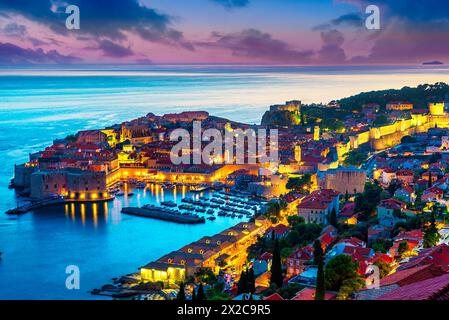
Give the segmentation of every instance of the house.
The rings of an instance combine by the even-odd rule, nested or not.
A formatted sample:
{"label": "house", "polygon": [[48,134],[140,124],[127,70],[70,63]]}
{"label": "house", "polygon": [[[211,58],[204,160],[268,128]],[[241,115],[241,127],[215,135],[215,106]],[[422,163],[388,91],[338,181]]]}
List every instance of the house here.
{"label": "house", "polygon": [[356,300],[374,300],[391,292],[399,288],[403,287],[422,281],[435,278],[447,273],[441,268],[435,267],[431,265],[424,265],[404,270],[395,272],[395,273],[388,275],[381,280],[380,278],[379,287],[373,289],[365,288],[359,291],[356,295]]}
{"label": "house", "polygon": [[287,259],[287,276],[290,277],[298,275],[305,271],[307,264],[313,260],[313,247],[310,245],[299,249],[292,253]]}
{"label": "house", "polygon": [[423,193],[422,197],[422,201],[429,202],[437,201],[442,199],[444,194],[443,190],[437,187],[433,187],[426,189]]}
{"label": "house", "polygon": [[329,246],[336,241],[338,234],[338,230],[333,226],[330,225],[323,229],[323,230],[321,234],[318,238],[322,245],[323,251],[326,251]]}
{"label": "house", "polygon": [[276,239],[281,239],[287,237],[290,231],[290,228],[287,226],[283,224],[278,224],[278,225],[268,228],[264,236],[269,238],[273,237]]}
{"label": "house", "polygon": [[448,270],[449,268],[449,246],[446,244],[440,244],[440,245],[427,249],[421,251],[417,256],[413,257],[407,262],[399,266],[397,270],[403,270],[417,266],[423,266],[421,265],[431,264],[435,266],[440,266]]}
{"label": "house", "polygon": [[316,285],[317,275],[318,269],[315,267],[308,267],[307,269],[295,277],[289,280],[288,283],[297,283],[305,286],[309,286],[313,287]]}
{"label": "house", "polygon": [[414,180],[414,172],[411,170],[400,170],[396,172],[396,179],[400,181],[405,184],[413,184]]}
{"label": "house", "polygon": [[261,256],[254,260],[253,265],[254,275],[258,276],[270,270],[271,268],[272,258],[272,254],[267,252],[266,252],[261,255]]}
{"label": "house", "polygon": [[385,185],[389,185],[391,181],[397,178],[396,173],[395,171],[389,168],[385,168],[387,169],[383,169],[381,176],[382,183]]}
{"label": "house", "polygon": [[[315,299],[315,295],[316,289],[314,288],[306,287],[297,293],[295,297],[290,300],[310,301],[316,300]],[[336,299],[337,294],[335,292],[327,291],[326,290],[324,300],[332,300]]]}
{"label": "house", "polygon": [[356,204],[354,203],[346,203],[340,211],[338,218],[342,223],[350,225],[354,225],[358,223],[358,220],[357,215],[355,212]]}
{"label": "house", "polygon": [[378,225],[370,226],[368,229],[368,242],[372,242],[383,238],[388,238],[390,233],[390,230],[384,226],[377,224]]}
{"label": "house", "polygon": [[402,201],[409,203],[414,203],[417,197],[414,189],[411,187],[407,185],[399,189],[395,192],[394,197]]}
{"label": "house", "polygon": [[379,220],[379,224],[385,227],[389,228],[393,228],[396,223],[402,220],[401,215],[403,209],[406,209],[406,203],[396,199],[388,199],[381,201],[377,208],[377,216]]}
{"label": "house", "polygon": [[305,197],[302,202],[298,206],[298,215],[304,218],[307,223],[316,223],[327,224],[329,215],[334,209],[338,214],[339,210],[339,192],[331,189],[325,189],[312,192],[309,196]]}
{"label": "house", "polygon": [[404,300],[409,301],[413,300],[418,301],[428,300],[435,301],[449,301],[449,274],[445,274],[438,277],[431,278],[398,288],[379,297],[377,300]]}
{"label": "house", "polygon": [[347,249],[346,248],[346,247],[357,248],[366,248],[366,243],[363,241],[355,237],[350,237],[352,238],[344,239],[340,240],[339,242],[335,244],[326,256],[326,261],[328,261],[337,256],[340,255],[344,254],[345,250],[348,252],[351,250]]}

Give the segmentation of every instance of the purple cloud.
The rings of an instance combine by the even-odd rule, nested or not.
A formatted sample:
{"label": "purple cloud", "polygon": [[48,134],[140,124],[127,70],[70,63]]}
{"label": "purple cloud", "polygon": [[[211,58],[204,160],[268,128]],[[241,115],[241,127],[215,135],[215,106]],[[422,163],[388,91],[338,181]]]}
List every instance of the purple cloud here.
{"label": "purple cloud", "polygon": [[104,55],[104,56],[117,58],[121,58],[134,55],[133,51],[128,47],[129,48],[120,45],[108,40],[100,40],[98,44],[98,48],[103,51]]}
{"label": "purple cloud", "polygon": [[0,43],[0,65],[23,64],[69,64],[81,61],[82,60],[78,58],[73,56],[67,56],[61,54],[55,50],[51,50],[47,52],[39,48],[35,50],[22,48],[13,44],[9,43]]}
{"label": "purple cloud", "polygon": [[[183,36],[182,32],[171,28],[172,18],[153,9],[143,5],[137,0],[122,0],[118,1],[102,0],[71,0],[70,4],[79,6],[81,11],[82,18],[81,29],[76,31],[80,37],[80,35],[88,36],[94,39],[106,38],[110,40],[123,40],[127,39],[126,32],[131,32],[139,34],[145,40],[162,43],[175,46],[180,46],[192,50],[192,46],[188,47],[188,42]],[[57,33],[65,35],[70,34],[65,27],[65,20],[68,16],[65,13],[65,3],[61,1],[45,0],[35,0],[31,2],[27,0],[2,0],[0,3],[0,12],[7,14],[18,14],[30,20],[47,26]]]}
{"label": "purple cloud", "polygon": [[288,43],[274,38],[268,33],[264,33],[255,29],[248,29],[240,32],[225,34],[221,34],[216,32],[212,34],[213,41],[198,44],[202,46],[221,48],[230,50],[233,55],[239,57],[243,57],[259,59],[266,61],[274,61],[278,63],[291,63],[300,64],[309,62],[313,55],[313,51],[301,51],[291,48]]}

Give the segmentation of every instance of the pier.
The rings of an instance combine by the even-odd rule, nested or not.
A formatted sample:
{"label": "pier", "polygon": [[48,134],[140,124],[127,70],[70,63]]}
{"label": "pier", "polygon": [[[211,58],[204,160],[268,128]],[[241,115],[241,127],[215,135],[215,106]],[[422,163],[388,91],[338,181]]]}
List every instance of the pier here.
{"label": "pier", "polygon": [[147,218],[151,218],[156,219],[178,223],[185,224],[199,224],[207,222],[204,217],[199,217],[198,215],[188,214],[183,214],[179,211],[166,209],[153,206],[149,206],[145,206],[141,208],[131,207],[123,208],[121,212],[127,214]]}

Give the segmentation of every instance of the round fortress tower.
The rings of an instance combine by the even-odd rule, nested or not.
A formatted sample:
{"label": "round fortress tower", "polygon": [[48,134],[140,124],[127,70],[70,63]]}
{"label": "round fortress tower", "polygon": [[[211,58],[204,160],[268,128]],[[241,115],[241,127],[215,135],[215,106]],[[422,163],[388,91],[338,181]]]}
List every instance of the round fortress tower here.
{"label": "round fortress tower", "polygon": [[443,103],[430,103],[428,104],[429,108],[429,113],[433,116],[440,116],[445,115],[445,110],[444,112],[445,104]]}

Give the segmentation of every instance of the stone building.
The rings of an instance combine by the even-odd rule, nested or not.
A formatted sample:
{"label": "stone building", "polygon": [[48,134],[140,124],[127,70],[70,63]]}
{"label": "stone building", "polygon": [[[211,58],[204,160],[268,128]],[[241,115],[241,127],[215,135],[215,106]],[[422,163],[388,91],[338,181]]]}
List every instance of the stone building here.
{"label": "stone building", "polygon": [[38,171],[31,175],[31,198],[42,199],[56,195],[68,197],[73,200],[92,201],[108,197],[106,183],[106,172],[99,172],[85,171],[77,169],[66,169],[62,170]]}
{"label": "stone building", "polygon": [[362,193],[364,190],[367,177],[364,170],[353,167],[338,167],[340,168],[330,170],[323,172],[318,172],[318,184],[320,188],[325,189],[332,189],[344,194],[347,192],[350,194],[358,193]]}

